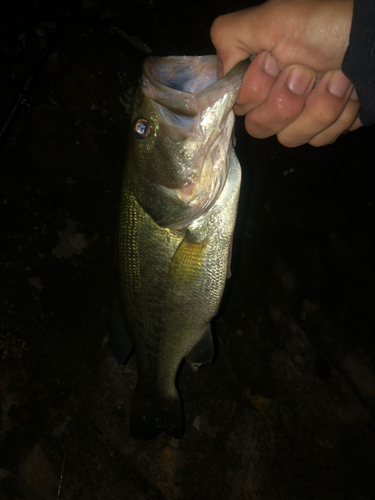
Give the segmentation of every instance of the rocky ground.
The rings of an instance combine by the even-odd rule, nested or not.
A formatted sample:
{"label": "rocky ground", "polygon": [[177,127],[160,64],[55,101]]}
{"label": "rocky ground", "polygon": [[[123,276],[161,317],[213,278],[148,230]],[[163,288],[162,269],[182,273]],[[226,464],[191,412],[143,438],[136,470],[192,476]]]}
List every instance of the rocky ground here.
{"label": "rocky ground", "polygon": [[208,30],[216,15],[248,5],[244,2],[177,2],[141,0],[130,8],[118,0],[37,2],[11,4],[13,11],[0,32],[0,114],[6,122],[16,98],[25,99],[8,124],[0,144],[2,235],[1,241],[0,434],[0,500],[142,500],[146,499],[301,500],[369,500],[375,493],[374,253],[375,247],[373,126],[344,135],[333,145],[318,149],[307,146],[288,151],[274,139],[252,140],[237,120],[237,149],[244,173],[232,268],[220,315],[213,322],[217,354],[214,363],[194,373],[184,364],[177,380],[184,403],[186,433],[180,441],[163,435],[150,442],[138,442],[130,437],[128,425],[131,396],[137,376],[134,356],[125,366],[119,366],[108,349],[108,323],[115,290],[114,242],[121,176],[124,166],[131,97],[139,81],[142,61],[150,52],[160,55],[213,53]]}

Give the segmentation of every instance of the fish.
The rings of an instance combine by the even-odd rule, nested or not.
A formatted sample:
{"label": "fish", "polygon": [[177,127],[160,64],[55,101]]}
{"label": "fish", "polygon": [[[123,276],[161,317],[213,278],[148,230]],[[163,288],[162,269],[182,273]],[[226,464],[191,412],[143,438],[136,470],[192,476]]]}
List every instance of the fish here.
{"label": "fish", "polygon": [[249,60],[239,62],[226,76],[217,80],[217,56],[148,57],[144,62],[141,82],[132,101],[131,125],[121,191],[118,232],[119,292],[112,323],[118,326],[122,320],[124,328],[114,326],[110,333],[111,348],[120,363],[124,362],[133,345],[136,355],[138,378],[133,394],[129,429],[134,438],[143,440],[152,439],[162,432],[179,439],[184,433],[184,418],[181,399],[176,386],[176,374],[184,358],[196,372],[201,365],[212,362],[214,351],[210,322],[218,312],[226,281],[230,274],[231,251],[241,180],[241,169],[233,147],[234,114],[233,109]]}

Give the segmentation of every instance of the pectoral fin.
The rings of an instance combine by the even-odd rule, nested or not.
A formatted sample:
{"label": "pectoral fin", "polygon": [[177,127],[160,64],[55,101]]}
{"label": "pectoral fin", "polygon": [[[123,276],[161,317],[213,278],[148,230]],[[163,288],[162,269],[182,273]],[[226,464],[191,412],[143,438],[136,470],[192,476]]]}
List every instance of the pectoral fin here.
{"label": "pectoral fin", "polygon": [[195,346],[186,358],[190,365],[193,371],[198,371],[199,367],[203,364],[211,363],[214,356],[214,347],[210,327],[208,327],[206,332],[199,342]]}
{"label": "pectoral fin", "polygon": [[111,321],[109,335],[109,342],[111,350],[113,354],[116,358],[119,364],[123,364],[128,356],[133,346],[133,344],[126,331],[123,319],[121,313],[118,300],[116,299],[112,309]]}
{"label": "pectoral fin", "polygon": [[179,245],[175,253],[171,262],[168,274],[168,280],[171,285],[177,285],[181,286],[191,284],[200,276],[202,267],[203,260],[207,245],[207,239],[200,242],[195,242],[188,231],[184,238]]}

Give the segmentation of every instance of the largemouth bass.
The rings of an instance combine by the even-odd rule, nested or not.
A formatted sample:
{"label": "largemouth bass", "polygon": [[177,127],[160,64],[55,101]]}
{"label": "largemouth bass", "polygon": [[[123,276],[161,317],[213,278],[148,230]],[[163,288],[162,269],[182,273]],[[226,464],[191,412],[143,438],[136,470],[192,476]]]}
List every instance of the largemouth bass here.
{"label": "largemouth bass", "polygon": [[184,424],[180,398],[175,385],[176,374],[183,357],[196,369],[202,364],[212,362],[213,352],[210,322],[218,310],[229,270],[231,243],[235,223],[241,176],[240,166],[233,149],[234,105],[249,61],[240,62],[221,80],[216,79],[217,56],[196,57],[150,57],[144,62],[142,80],[132,102],[132,122],[121,196],[118,242],[118,257],[120,277],[120,291],[119,310],[131,342],[116,327],[111,334],[111,345],[119,361],[123,363],[133,342],[135,348],[138,372],[138,380],[133,396],[130,426],[133,437],[150,440],[163,431],[177,438],[183,434]]}

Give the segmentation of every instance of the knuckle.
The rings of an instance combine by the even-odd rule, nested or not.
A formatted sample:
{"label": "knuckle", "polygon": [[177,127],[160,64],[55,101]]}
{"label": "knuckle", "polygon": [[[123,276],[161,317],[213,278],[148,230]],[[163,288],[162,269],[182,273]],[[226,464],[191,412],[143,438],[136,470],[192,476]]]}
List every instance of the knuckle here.
{"label": "knuckle", "polygon": [[325,134],[321,133],[323,134],[319,134],[310,140],[308,143],[312,146],[316,148],[331,144],[336,141],[336,140],[340,134],[330,135],[332,134]]}
{"label": "knuckle", "polygon": [[225,23],[223,14],[222,16],[218,16],[213,22],[210,31],[210,35],[212,42],[215,46],[217,46],[222,38],[222,31]]}
{"label": "knuckle", "polygon": [[348,130],[356,119],[357,115],[358,117],[359,104],[353,101],[349,101],[342,112],[334,122],[328,127],[310,140],[309,144],[314,147],[322,147],[320,146],[331,144],[336,141],[339,136],[344,132]]}
{"label": "knuckle", "polygon": [[310,113],[312,122],[319,125],[323,127],[331,124],[335,122],[339,117],[341,113],[342,109],[338,110],[336,107],[326,106],[319,105],[319,106],[309,108]]}
{"label": "knuckle", "polygon": [[282,95],[274,95],[272,100],[268,104],[269,108],[273,109],[273,113],[280,119],[288,123],[292,123],[301,113],[303,109],[304,105],[304,101],[298,97],[294,96],[286,96]]}
{"label": "knuckle", "polygon": [[359,110],[359,103],[351,100],[349,100],[343,111],[337,120],[340,125],[345,130],[351,126],[357,118]]}
{"label": "knuckle", "polygon": [[268,93],[268,88],[256,81],[252,81],[247,84],[246,89],[246,99],[245,103],[241,102],[239,104],[245,104],[254,108],[261,105],[267,101]]}
{"label": "knuckle", "polygon": [[248,113],[245,118],[245,128],[249,135],[256,138],[264,138],[268,137],[273,134],[268,133],[267,128],[262,121],[258,120],[256,116],[255,117],[253,113]]}
{"label": "knuckle", "polygon": [[284,146],[289,148],[293,148],[302,145],[305,141],[299,137],[295,133],[288,130],[289,129],[284,129],[277,134],[277,138],[280,143]]}

